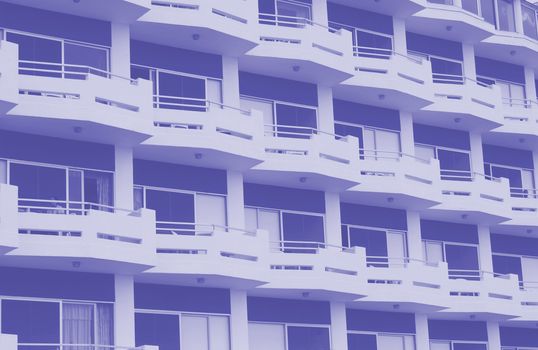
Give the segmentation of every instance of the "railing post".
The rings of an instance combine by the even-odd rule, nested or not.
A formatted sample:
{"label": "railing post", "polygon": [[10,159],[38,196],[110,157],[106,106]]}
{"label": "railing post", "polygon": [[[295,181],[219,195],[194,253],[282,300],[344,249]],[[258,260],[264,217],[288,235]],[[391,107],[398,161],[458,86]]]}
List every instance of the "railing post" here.
{"label": "railing post", "polygon": [[413,117],[410,112],[400,111],[400,121],[401,129],[400,133],[402,153],[411,155],[415,155],[415,145],[414,138],[413,121]]}
{"label": "railing post", "polygon": [[239,75],[238,60],[236,57],[222,56],[223,79],[222,82],[222,103],[229,106],[236,107],[240,107],[239,79]]}
{"label": "railing post", "polygon": [[326,26],[328,26],[328,18],[327,1],[325,0],[312,0],[312,21],[319,24]]}
{"label": "railing post", "polygon": [[397,52],[404,55],[407,55],[407,49],[406,30],[405,21],[404,19],[393,17],[393,32],[394,30],[393,39],[393,51]]}

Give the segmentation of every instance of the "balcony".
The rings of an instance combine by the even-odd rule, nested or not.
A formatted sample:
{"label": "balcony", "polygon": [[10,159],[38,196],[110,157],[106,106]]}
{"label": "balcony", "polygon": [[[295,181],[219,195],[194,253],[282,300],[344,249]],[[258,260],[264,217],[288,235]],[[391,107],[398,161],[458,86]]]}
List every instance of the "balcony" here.
{"label": "balcony", "polygon": [[177,162],[178,158],[185,164],[235,170],[243,170],[248,169],[262,161],[264,154],[261,144],[263,137],[263,120],[261,112],[254,110],[249,111],[205,100],[197,100],[195,107],[189,99],[175,97],[157,96],[154,104],[152,137],[141,144],[135,151],[138,157],[167,162]]}
{"label": "balcony", "polygon": [[[500,275],[495,273],[483,271],[459,271],[449,270],[450,278],[448,282],[450,309],[441,311],[442,313],[471,314],[479,314],[490,319],[506,319],[515,317],[519,315],[520,311],[517,305],[517,298],[519,291],[517,275]],[[469,278],[470,273],[475,277]]]}
{"label": "balcony", "polygon": [[429,61],[404,55],[388,49],[373,47],[354,46],[355,55],[354,60],[355,75],[334,88],[335,97],[351,101],[388,108],[409,111],[416,111],[434,102],[431,65]]}
{"label": "balcony", "polygon": [[358,138],[351,136],[341,136],[324,132],[314,128],[288,125],[265,125],[265,136],[264,140],[265,158],[264,162],[254,167],[246,173],[246,179],[253,182],[265,183],[287,187],[300,187],[309,189],[338,191],[348,188],[358,183]]}
{"label": "balcony", "polygon": [[432,219],[480,224],[496,224],[509,219],[511,214],[509,205],[510,193],[508,180],[504,178],[498,179],[481,174],[464,172],[460,175],[458,171],[441,170],[442,179],[440,182],[440,187],[442,195],[442,203],[428,210],[429,214]]}
{"label": "balcony", "polygon": [[270,282],[258,288],[262,294],[267,290],[271,296],[277,295],[283,297],[302,297],[306,295],[310,298],[329,298],[333,300],[351,301],[364,296],[364,275],[360,268],[364,263],[365,256],[364,249],[359,247],[348,248],[317,242],[289,241],[279,241],[277,242],[270,242],[271,250],[267,258],[270,270],[267,276]]}
{"label": "balcony", "polygon": [[457,75],[438,73],[433,72],[433,79],[434,103],[421,109],[414,114],[415,120],[420,123],[452,128],[457,124],[459,128],[470,131],[488,131],[502,125],[503,121],[501,113],[501,106],[502,102],[501,93],[497,85],[491,86],[463,76]]}
{"label": "balcony", "polygon": [[373,12],[377,12],[390,15],[394,17],[401,17],[399,18],[407,17],[425,8],[426,4],[426,0],[396,0],[388,1],[366,0],[357,1],[351,0],[331,0],[331,2],[337,3],[343,5],[362,9]]}
{"label": "balcony", "polygon": [[173,281],[191,285],[201,284],[218,287],[251,288],[266,282],[266,278],[260,264],[263,260],[268,249],[268,237],[266,231],[260,230],[253,232],[224,226],[209,224],[174,222],[158,222],[152,231],[156,233],[156,247],[157,259],[155,267],[145,272],[140,278],[145,281]]}
{"label": "balcony", "polygon": [[[154,235],[155,213],[151,210],[143,209],[136,211],[126,210],[98,204],[73,201],[17,198],[11,195],[11,199],[18,208],[14,217],[18,222],[18,248],[4,256],[1,260],[6,263],[21,266],[57,269],[80,269],[81,271],[135,273],[142,271],[154,265],[155,250]],[[10,185],[8,188],[12,193],[16,187]]]}
{"label": "balcony", "polygon": [[115,144],[119,143],[124,145],[137,144],[148,137],[148,131],[151,126],[150,112],[151,108],[151,84],[147,81],[121,77],[105,71],[87,66],[19,60],[18,90],[19,104],[4,117],[5,125],[16,131],[43,133],[59,137],[71,138],[100,143]]}
{"label": "balcony", "polygon": [[0,116],[4,115],[16,105],[18,101],[18,93],[17,89],[18,83],[17,65],[18,57],[18,45],[0,39]]}
{"label": "balcony", "polygon": [[366,270],[367,280],[367,296],[359,302],[373,302],[388,310],[393,310],[393,306],[398,303],[402,309],[416,310],[418,306],[424,310],[435,311],[447,307],[446,292],[447,280],[447,263],[433,264],[408,258],[372,257],[366,256],[367,266]]}
{"label": "balcony", "polygon": [[353,63],[351,43],[352,39],[351,33],[345,29],[337,30],[331,29],[325,24],[318,24],[307,18],[283,16],[273,14],[259,13],[258,45],[239,59],[241,70],[277,77],[328,85],[333,85],[353,76]]}
{"label": "balcony", "polygon": [[510,188],[511,195],[508,199],[508,204],[511,210],[507,215],[511,218],[509,220],[499,224],[497,230],[500,232],[523,232],[528,231],[532,232],[532,230],[537,228],[538,224],[536,218],[538,211],[538,190],[531,188],[527,189],[521,188]]}
{"label": "balcony", "polygon": [[532,147],[538,144],[538,103],[534,100],[527,99],[519,100],[508,98],[503,98],[503,106],[502,110],[503,120],[503,124],[489,133],[485,135],[485,139],[512,147],[521,147],[521,139]]}
{"label": "balcony", "polygon": [[360,176],[359,180],[360,184],[341,194],[343,200],[371,205],[386,206],[388,201],[393,206],[406,209],[415,210],[428,208],[441,202],[441,196],[438,190],[440,169],[438,159],[423,160],[407,154],[374,150],[360,150],[361,155],[359,160]]}
{"label": "balcony", "polygon": [[420,33],[423,32],[423,28],[428,28],[428,35],[435,37],[456,41],[463,42],[477,43],[493,35],[495,31],[495,27],[484,19],[485,13],[482,8],[480,0],[426,0],[426,8],[410,17],[407,22],[407,28],[411,31]]}
{"label": "balcony", "polygon": [[536,320],[536,313],[538,309],[538,282],[538,278],[535,278],[535,281],[519,281],[520,289],[518,297],[518,300],[521,304],[521,315],[514,321],[519,322],[527,322],[535,324]]}
{"label": "balcony", "polygon": [[[150,9],[150,0],[102,0],[82,1],[78,2],[72,1],[59,2],[50,0],[5,0],[5,2],[13,3],[19,5],[43,9],[45,10],[78,16],[98,19],[112,22],[129,23],[136,21],[142,15]],[[108,10],[103,11],[104,7]]]}
{"label": "balcony", "polygon": [[240,56],[258,44],[258,36],[252,24],[256,20],[257,10],[257,1],[230,0],[226,1],[212,0],[151,0],[151,10],[139,19],[131,28],[133,38],[163,45],[172,45],[196,51],[201,51],[230,56]]}
{"label": "balcony", "polygon": [[17,188],[18,187],[0,183],[0,256],[14,249],[18,246],[18,237],[17,232],[18,228],[17,205]]}

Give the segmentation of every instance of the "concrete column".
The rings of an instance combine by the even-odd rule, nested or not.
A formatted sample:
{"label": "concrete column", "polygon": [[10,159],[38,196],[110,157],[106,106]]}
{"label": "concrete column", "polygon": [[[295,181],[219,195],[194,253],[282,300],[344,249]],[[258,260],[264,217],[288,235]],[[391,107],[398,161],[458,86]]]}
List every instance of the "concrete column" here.
{"label": "concrete column", "polygon": [[407,211],[407,236],[408,250],[409,258],[414,259],[420,260],[424,260],[420,224],[420,217],[419,212],[413,211]]}
{"label": "concrete column", "polygon": [[476,67],[475,58],[474,45],[466,43],[462,43],[462,47],[463,55],[464,76],[471,79],[476,80]]}
{"label": "concrete column", "polygon": [[471,161],[471,171],[483,174],[484,172],[484,162],[482,142],[482,138],[480,133],[472,132],[469,134],[470,139]]}
{"label": "concrete column", "polygon": [[402,153],[414,156],[415,152],[415,146],[413,126],[413,118],[411,113],[409,112],[400,111],[400,126],[401,130],[400,135],[401,141],[401,147]]}
{"label": "concrete column", "polygon": [[125,275],[115,275],[115,293],[114,316],[114,341],[117,346],[130,347],[135,347],[135,323],[134,290],[134,281],[133,276]]}
{"label": "concrete column", "polygon": [[[532,100],[536,100],[536,93],[535,76],[533,68],[525,67],[524,74],[525,72],[525,88],[526,98]],[[533,106],[534,109],[537,106]]]}
{"label": "concrete column", "polygon": [[231,308],[230,325],[230,330],[231,350],[249,350],[248,331],[247,297],[246,291],[240,290],[230,290],[230,304]]}
{"label": "concrete column", "polygon": [[127,24],[116,23],[112,22],[111,27],[111,36],[112,46],[110,54],[111,66],[111,72],[124,77],[130,77],[130,32],[129,25]]}
{"label": "concrete column", "polygon": [[341,227],[340,202],[339,193],[325,192],[325,203],[326,211],[325,215],[326,243],[338,246],[342,246]]}
{"label": "concrete column", "polygon": [[228,226],[241,229],[245,228],[244,194],[243,189],[243,176],[241,172],[235,171],[227,171],[227,187],[228,191],[227,200],[227,222]]}
{"label": "concrete column", "polygon": [[[478,232],[479,250],[479,256],[480,270],[491,272],[493,271],[493,263],[492,254],[491,241],[489,227],[485,225],[477,225]],[[492,277],[492,275],[486,274],[483,276],[486,278]]]}
{"label": "concrete column", "polygon": [[515,21],[515,28],[517,33],[521,33],[522,34],[524,33],[523,22],[523,18],[521,5],[522,1],[520,0],[514,0],[513,3],[514,7]]}
{"label": "concrete column", "polygon": [[415,321],[416,333],[415,337],[416,345],[416,350],[430,350],[429,341],[429,336],[428,319],[426,315],[422,314],[415,314]]}
{"label": "concrete column", "polygon": [[499,328],[499,324],[500,323],[488,321],[490,322],[487,322],[488,344],[488,350],[501,350],[500,332]]}
{"label": "concrete column", "polygon": [[337,302],[330,302],[331,324],[331,338],[332,342],[331,349],[336,350],[348,350],[347,341],[347,329],[346,310],[345,303]]}
{"label": "concrete column", "polygon": [[327,0],[312,0],[312,21],[321,24],[325,26],[328,26],[328,19]]}
{"label": "concrete column", "polygon": [[400,18],[393,17],[393,51],[406,55],[407,53],[406,28],[405,20]]}
{"label": "concrete column", "polygon": [[318,85],[317,89],[318,95],[318,129],[330,133],[334,133],[334,120],[333,99],[332,88]]}
{"label": "concrete column", "polygon": [[538,150],[534,149],[533,152],[533,156],[534,174],[534,187],[537,188],[538,184]]}
{"label": "concrete column", "polygon": [[133,208],[133,185],[134,187],[133,178],[133,151],[131,147],[117,146],[115,148],[115,207],[132,210]]}
{"label": "concrete column", "polygon": [[222,59],[223,70],[222,93],[222,99],[224,104],[234,107],[240,107],[239,76],[238,59],[235,57],[223,56]]}

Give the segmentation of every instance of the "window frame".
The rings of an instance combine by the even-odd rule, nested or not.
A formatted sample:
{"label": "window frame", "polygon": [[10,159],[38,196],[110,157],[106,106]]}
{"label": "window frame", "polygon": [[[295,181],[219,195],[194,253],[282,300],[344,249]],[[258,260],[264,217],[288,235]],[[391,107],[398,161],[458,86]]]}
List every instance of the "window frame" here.
{"label": "window frame", "polygon": [[[434,159],[440,160],[439,159],[438,151],[440,150],[449,152],[467,154],[469,161],[469,179],[474,179],[474,174],[472,161],[471,150],[460,149],[442,146],[414,142],[415,149],[417,146],[421,147],[433,149],[434,153]],[[447,169],[440,168],[441,174],[441,180],[450,181],[463,181],[467,179],[464,175],[443,175],[443,171],[455,172],[459,172],[464,173],[464,171]]]}
{"label": "window frame", "polygon": [[[480,244],[467,243],[455,242],[439,240],[431,239],[421,239],[423,251],[427,253],[426,244],[428,242],[439,244],[439,242],[442,246],[442,252],[443,258],[442,262],[449,264],[448,263],[446,255],[446,246],[448,245],[452,246],[465,247],[470,247],[475,248],[477,254],[478,270],[454,270],[457,271],[472,271],[472,272],[476,271],[481,272],[481,267],[480,248]],[[451,278],[450,275],[450,269],[448,269],[449,278]],[[469,275],[470,278],[475,277],[480,277],[476,276]],[[426,255],[424,258],[427,263]],[[458,276],[454,278],[462,278]],[[472,280],[471,278],[467,280]]]}
{"label": "window frame", "polygon": [[[414,333],[391,332],[381,332],[369,331],[349,330],[348,328],[347,333],[349,335],[354,335],[352,334],[359,335],[374,335],[376,338],[376,347],[378,350],[382,348],[379,347],[379,337],[381,336],[385,336],[400,337],[403,339],[406,337],[412,337],[414,346],[413,349],[402,349],[405,350],[416,350],[416,334]],[[404,345],[405,347],[405,342]]]}
{"label": "window frame", "polygon": [[288,327],[293,327],[316,328],[322,328],[328,330],[329,342],[329,347],[331,347],[332,342],[331,325],[319,324],[300,323],[290,322],[280,322],[258,321],[250,321],[249,319],[248,324],[262,324],[277,325],[284,326],[284,330],[285,350],[289,350],[288,331]]}

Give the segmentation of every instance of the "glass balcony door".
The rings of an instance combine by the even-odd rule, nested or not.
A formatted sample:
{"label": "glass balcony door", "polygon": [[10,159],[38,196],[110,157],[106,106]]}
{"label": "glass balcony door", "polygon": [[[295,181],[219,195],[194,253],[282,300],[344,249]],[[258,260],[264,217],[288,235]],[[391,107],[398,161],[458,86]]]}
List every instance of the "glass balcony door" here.
{"label": "glass balcony door", "polygon": [[330,350],[330,342],[329,327],[274,323],[261,323],[249,322],[249,350],[256,350]]}
{"label": "glass balcony door", "polygon": [[355,124],[336,121],[335,124],[335,131],[338,135],[345,136],[349,135],[357,137],[359,139],[360,159],[373,160],[395,161],[400,158],[401,152],[400,132],[392,130],[371,127],[369,126]]}
{"label": "glass balcony door", "polygon": [[450,242],[423,240],[423,250],[426,261],[430,264],[437,264],[443,261],[447,263],[449,271],[449,277],[455,279],[480,280],[480,265],[477,245]]}
{"label": "glass balcony door", "polygon": [[460,181],[470,181],[474,178],[471,169],[470,151],[466,150],[461,150],[430,145],[419,144],[415,144],[415,153],[417,157],[426,160],[434,158],[439,160],[441,171],[441,179],[445,180]]}

